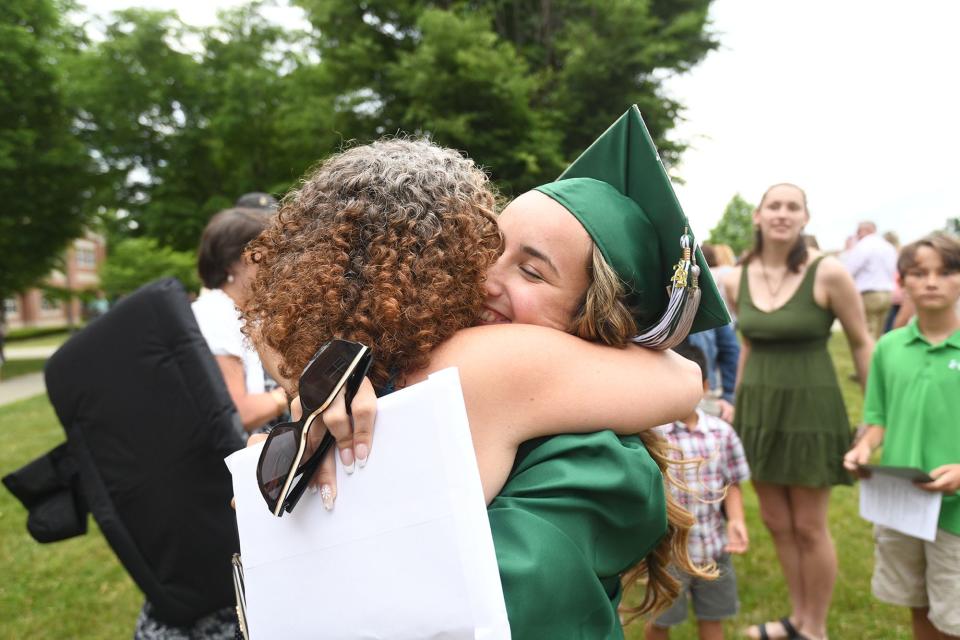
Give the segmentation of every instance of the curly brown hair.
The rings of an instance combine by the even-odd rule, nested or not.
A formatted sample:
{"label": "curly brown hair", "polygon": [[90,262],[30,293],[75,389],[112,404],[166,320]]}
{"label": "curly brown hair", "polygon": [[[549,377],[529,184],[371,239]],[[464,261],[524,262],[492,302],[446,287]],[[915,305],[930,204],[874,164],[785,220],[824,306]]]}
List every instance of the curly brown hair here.
{"label": "curly brown hair", "polygon": [[[668,571],[671,564],[688,574],[707,579],[716,578],[715,567],[697,567],[690,559],[687,544],[691,527],[696,523],[694,517],[682,507],[670,491],[666,491],[667,531],[652,552],[623,574],[622,581],[625,591],[635,586],[647,586],[641,604],[635,607],[621,606],[621,610],[628,615],[626,624],[647,613],[662,611],[679,596],[680,582]],[[583,300],[571,324],[571,333],[583,339],[619,347],[625,347],[638,332],[637,324],[625,303],[625,288],[614,269],[607,262],[595,244],[588,269],[589,284]],[[671,468],[701,464],[699,459],[676,460],[670,456],[670,446],[663,436],[654,431],[646,430],[638,436],[660,469],[666,482],[686,491],[691,490],[670,473]]]}
{"label": "curly brown hair", "polygon": [[427,365],[430,351],[460,329],[473,325],[481,307],[485,274],[501,252],[501,242],[495,219],[496,197],[485,173],[466,157],[425,140],[389,139],[355,147],[328,158],[306,177],[301,187],[284,198],[274,223],[249,245],[248,254],[258,266],[250,301],[243,313],[248,334],[256,344],[268,346],[281,355],[280,373],[290,379],[296,378],[319,346],[335,336],[371,345],[376,359],[369,375],[375,386],[382,387],[391,379],[402,387],[404,375]]}

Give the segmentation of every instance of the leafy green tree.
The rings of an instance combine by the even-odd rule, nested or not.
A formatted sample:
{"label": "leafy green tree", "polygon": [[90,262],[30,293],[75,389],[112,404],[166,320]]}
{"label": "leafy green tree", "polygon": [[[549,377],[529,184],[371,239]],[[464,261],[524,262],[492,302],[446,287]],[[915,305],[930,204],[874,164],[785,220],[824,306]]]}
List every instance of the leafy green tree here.
{"label": "leafy green tree", "polygon": [[111,232],[152,238],[179,251],[193,249],[208,218],[246,191],[260,190],[282,195],[310,166],[344,145],[399,133],[420,134],[469,153],[509,195],[552,178],[631,103],[637,102],[668,164],[684,147],[668,137],[681,108],[662,92],[662,82],[669,74],[686,71],[716,45],[705,21],[709,0],[510,0],[500,2],[401,0],[293,0],[305,8],[314,30],[307,34],[280,28],[266,20],[259,1],[220,14],[217,25],[203,29],[188,28],[172,13],[129,8],[105,18],[105,39],[86,46],[69,67],[70,98],[77,107],[79,136],[99,168],[91,202]]}
{"label": "leafy green tree", "polygon": [[[318,34],[317,45],[324,66],[344,95],[340,117],[353,137],[364,140],[401,130],[428,132],[440,142],[458,146],[492,170],[493,177],[514,191],[551,178],[633,102],[638,104],[666,162],[676,159],[684,146],[668,137],[681,107],[664,94],[661,83],[671,73],[686,71],[717,45],[706,28],[709,0],[508,0],[491,4],[467,1],[435,2],[420,0],[296,0],[306,11]],[[434,86],[424,81],[434,77]]]}
{"label": "leafy green tree", "polygon": [[[185,40],[192,33],[170,12],[129,9],[114,14],[106,20],[104,40],[86,48],[69,69],[71,97],[80,110],[81,138],[98,160],[99,176],[94,204],[110,211],[123,210],[129,214],[130,228],[139,234],[148,233],[168,243],[179,244],[179,237],[172,237],[169,228],[181,228],[183,234],[195,234],[191,242],[195,245],[202,224],[193,221],[199,207],[196,197],[185,196],[184,192],[192,188],[207,197],[209,150],[193,141],[205,127],[204,115],[198,106],[202,89],[199,64],[186,50]],[[192,172],[192,179],[157,197],[154,191],[165,183],[161,176],[164,171],[176,171],[184,162]],[[162,203],[162,210],[151,219],[148,210]]]}
{"label": "leafy green tree", "polygon": [[398,115],[397,128],[410,132],[427,131],[438,144],[468,150],[472,156],[486,166],[508,192],[526,188],[531,176],[555,175],[563,169],[562,158],[558,152],[559,136],[549,134],[530,105],[536,86],[533,77],[526,73],[526,64],[511,44],[498,38],[483,15],[462,15],[429,8],[421,14],[416,27],[421,37],[415,50],[400,52],[395,63],[388,66],[387,73],[395,88],[394,102],[405,104],[405,111]]}
{"label": "leafy green tree", "polygon": [[156,279],[166,277],[177,277],[190,291],[199,291],[200,284],[196,269],[196,255],[187,251],[178,251],[160,245],[155,238],[130,238],[122,241],[113,247],[107,259],[101,266],[99,272],[102,289],[109,298],[113,299],[132,292],[141,286]]}
{"label": "leafy green tree", "polygon": [[947,219],[946,229],[950,232],[956,235],[960,236],[960,217],[956,217]]}
{"label": "leafy green tree", "polygon": [[221,14],[217,26],[199,30],[185,26],[172,12],[132,9],[117,12],[107,19],[104,40],[86,49],[71,71],[73,97],[81,108],[83,139],[99,160],[103,180],[97,203],[107,210],[126,210],[132,235],[150,236],[181,251],[194,248],[207,221],[216,211],[230,206],[240,194],[251,191],[284,191],[300,176],[309,163],[330,152],[334,138],[330,135],[321,149],[313,148],[307,158],[291,158],[284,151],[290,139],[303,139],[303,130],[289,127],[289,120],[278,116],[289,74],[302,61],[289,50],[301,35],[267,23],[256,3]]}
{"label": "leafy green tree", "polygon": [[[706,28],[709,0],[553,0],[545,2],[518,1],[498,4],[498,13],[526,13],[527,35],[507,28],[501,33],[515,42],[522,42],[526,59],[533,61],[542,85],[542,104],[555,114],[554,126],[564,132],[562,151],[568,159],[578,154],[602,131],[631,104],[637,103],[663,160],[669,164],[678,160],[686,145],[668,136],[680,114],[682,105],[667,96],[662,85],[669,75],[687,71],[717,45]],[[508,24],[505,16],[497,22]]]}
{"label": "leafy green tree", "polygon": [[712,244],[728,244],[737,256],[753,244],[753,213],[756,206],[746,201],[737,192],[727,205],[721,218],[715,227],[711,230],[708,242]]}
{"label": "leafy green tree", "polygon": [[0,300],[34,284],[53,268],[70,240],[80,235],[86,221],[84,203],[91,174],[91,161],[73,128],[74,112],[64,98],[62,66],[76,51],[81,37],[60,17],[71,7],[55,0],[7,0],[0,4],[0,169],[0,200],[4,209],[0,217]]}

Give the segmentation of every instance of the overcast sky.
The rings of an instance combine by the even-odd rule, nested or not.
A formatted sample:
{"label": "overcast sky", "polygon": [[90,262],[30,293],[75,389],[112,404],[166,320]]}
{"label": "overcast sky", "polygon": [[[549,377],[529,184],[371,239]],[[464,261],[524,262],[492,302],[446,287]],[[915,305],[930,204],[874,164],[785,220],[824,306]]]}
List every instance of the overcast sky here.
{"label": "overcast sky", "polygon": [[860,219],[873,219],[881,230],[894,229],[907,241],[942,226],[948,217],[960,216],[957,194],[960,170],[957,154],[960,149],[960,93],[958,89],[960,2],[949,0],[918,0],[908,3],[879,0],[717,0],[711,11],[714,27],[720,34],[722,46],[689,74],[671,81],[670,92],[687,106],[686,121],[676,133],[693,144],[676,171],[688,182],[677,192],[695,228],[711,228],[734,192],[756,204],[767,186],[780,181],[795,182],[807,191],[811,216],[810,230],[825,248],[839,248]]}
{"label": "overcast sky", "polygon": [[[876,0],[715,0],[711,10],[712,28],[719,34],[721,47],[687,75],[670,80],[668,92],[686,106],[685,119],[673,135],[692,144],[675,172],[687,182],[677,193],[698,235],[704,236],[716,222],[730,198],[738,192],[755,204],[769,184],[792,181],[807,190],[812,219],[808,228],[826,249],[839,248],[861,219],[873,219],[881,230],[895,229],[906,242],[943,225],[948,217],[959,216],[960,162],[955,158],[960,148],[960,87],[960,41],[955,32],[960,20],[960,2],[953,0],[915,0],[910,3]],[[188,24],[213,24],[216,8],[240,4],[238,0],[88,0],[85,4],[93,14],[133,5],[175,9]],[[267,13],[274,19],[293,24],[301,16],[297,9],[277,8]]]}

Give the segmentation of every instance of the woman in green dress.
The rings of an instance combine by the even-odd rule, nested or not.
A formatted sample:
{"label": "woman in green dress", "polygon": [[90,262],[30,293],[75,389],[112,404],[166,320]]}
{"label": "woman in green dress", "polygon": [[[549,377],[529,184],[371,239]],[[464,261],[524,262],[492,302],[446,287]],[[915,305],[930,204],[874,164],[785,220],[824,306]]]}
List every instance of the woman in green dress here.
{"label": "woman in green dress", "polygon": [[735,306],[743,338],[734,425],[743,443],[760,506],[762,520],[772,536],[789,593],[792,612],[777,621],[754,625],[746,631],[751,638],[826,638],[826,621],[837,570],[835,549],[826,523],[831,486],[851,482],[841,463],[850,443],[850,425],[827,346],[834,319],[839,319],[847,337],[860,381],[864,383],[873,347],[854,282],[839,260],[806,248],[802,232],[809,219],[805,192],[793,184],[778,184],[768,188],[753,216],[756,243],[741,265],[726,275],[723,284],[727,297]]}

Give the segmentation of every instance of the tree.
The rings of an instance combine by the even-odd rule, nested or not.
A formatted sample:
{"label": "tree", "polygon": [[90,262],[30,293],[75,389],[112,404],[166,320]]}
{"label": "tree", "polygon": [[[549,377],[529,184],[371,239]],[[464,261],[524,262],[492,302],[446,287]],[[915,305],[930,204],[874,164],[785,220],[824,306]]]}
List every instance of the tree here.
{"label": "tree", "polygon": [[[115,13],[107,21],[104,40],[84,50],[70,69],[71,96],[79,108],[82,140],[98,159],[100,180],[94,204],[111,211],[122,210],[128,214],[128,227],[138,234],[150,234],[167,244],[195,246],[204,223],[200,209],[213,194],[218,176],[210,176],[210,150],[202,143],[207,120],[201,107],[203,90],[199,64],[185,49],[184,41],[191,32],[171,13],[130,9]],[[164,180],[163,173],[182,173],[172,181]]]}
{"label": "tree", "polygon": [[110,228],[132,237],[150,237],[178,250],[192,250],[210,216],[245,192],[259,190],[282,194],[310,167],[341,147],[399,133],[429,136],[440,144],[461,149],[486,168],[507,196],[551,179],[631,103],[638,103],[666,163],[676,159],[684,145],[668,137],[682,107],[663,93],[662,83],[668,75],[687,70],[716,45],[705,21],[710,0],[509,0],[499,2],[403,0],[293,0],[305,8],[314,28],[307,34],[280,28],[266,20],[259,1],[220,14],[217,25],[202,29],[187,28],[173,13],[130,8],[105,18],[105,39],[86,46],[69,68],[69,96],[78,111],[78,134],[99,168],[90,203]]}
{"label": "tree", "polygon": [[61,15],[71,7],[55,0],[9,0],[0,4],[0,106],[0,201],[4,209],[0,217],[0,300],[34,284],[54,267],[70,240],[80,235],[87,220],[84,205],[91,173],[91,161],[84,147],[75,137],[73,108],[64,99],[62,66],[75,53],[81,37],[62,21]]}
{"label": "tree", "polygon": [[200,285],[196,270],[196,257],[192,252],[176,251],[168,247],[162,247],[154,238],[130,238],[122,241],[113,247],[110,255],[100,268],[99,273],[101,287],[107,296],[112,299],[128,294],[147,283],[163,277],[177,277],[189,291],[199,291]]}
{"label": "tree", "polygon": [[[292,159],[281,150],[289,147],[289,139],[304,139],[304,131],[288,128],[289,121],[277,115],[291,70],[297,68],[298,57],[289,51],[301,36],[266,22],[256,3],[220,14],[219,24],[203,30],[186,27],[172,12],[132,9],[117,12],[107,19],[104,40],[86,49],[72,69],[72,94],[80,108],[83,140],[100,161],[102,182],[96,203],[107,210],[126,210],[133,235],[150,236],[181,251],[194,248],[208,219],[219,210],[231,206],[238,196],[248,191],[285,191],[317,157],[328,154],[337,138],[329,133],[321,149],[311,149],[309,157]],[[295,108],[309,107],[301,102]]]}
{"label": "tree", "polygon": [[489,19],[482,15],[461,15],[430,8],[422,13],[417,24],[420,39],[415,50],[399,52],[396,62],[388,66],[387,73],[395,87],[394,101],[405,105],[405,111],[396,115],[399,130],[411,132],[427,132],[441,145],[468,150],[471,156],[487,167],[507,192],[517,192],[529,187],[530,178],[557,175],[564,167],[558,147],[560,136],[549,134],[530,105],[536,86],[534,79],[526,72],[526,64],[511,44],[502,40],[490,29]]}
{"label": "tree", "polygon": [[721,218],[715,227],[711,230],[708,242],[712,244],[726,244],[730,246],[735,254],[739,255],[745,250],[752,246],[754,234],[752,216],[756,207],[746,201],[737,192],[727,205]]}
{"label": "tree", "polygon": [[[432,2],[421,0],[296,0],[306,10],[319,35],[316,44],[328,73],[345,97],[339,116],[354,137],[363,140],[400,130],[429,132],[439,143],[457,143],[512,192],[554,178],[561,168],[632,104],[637,102],[665,161],[675,160],[684,147],[667,136],[679,115],[680,105],[664,95],[661,84],[669,74],[688,70],[717,44],[706,29],[709,0],[508,0],[491,4],[468,1]],[[429,78],[437,79],[434,85],[424,86]],[[480,81],[486,72],[489,85]],[[412,92],[411,86],[428,91]]]}

